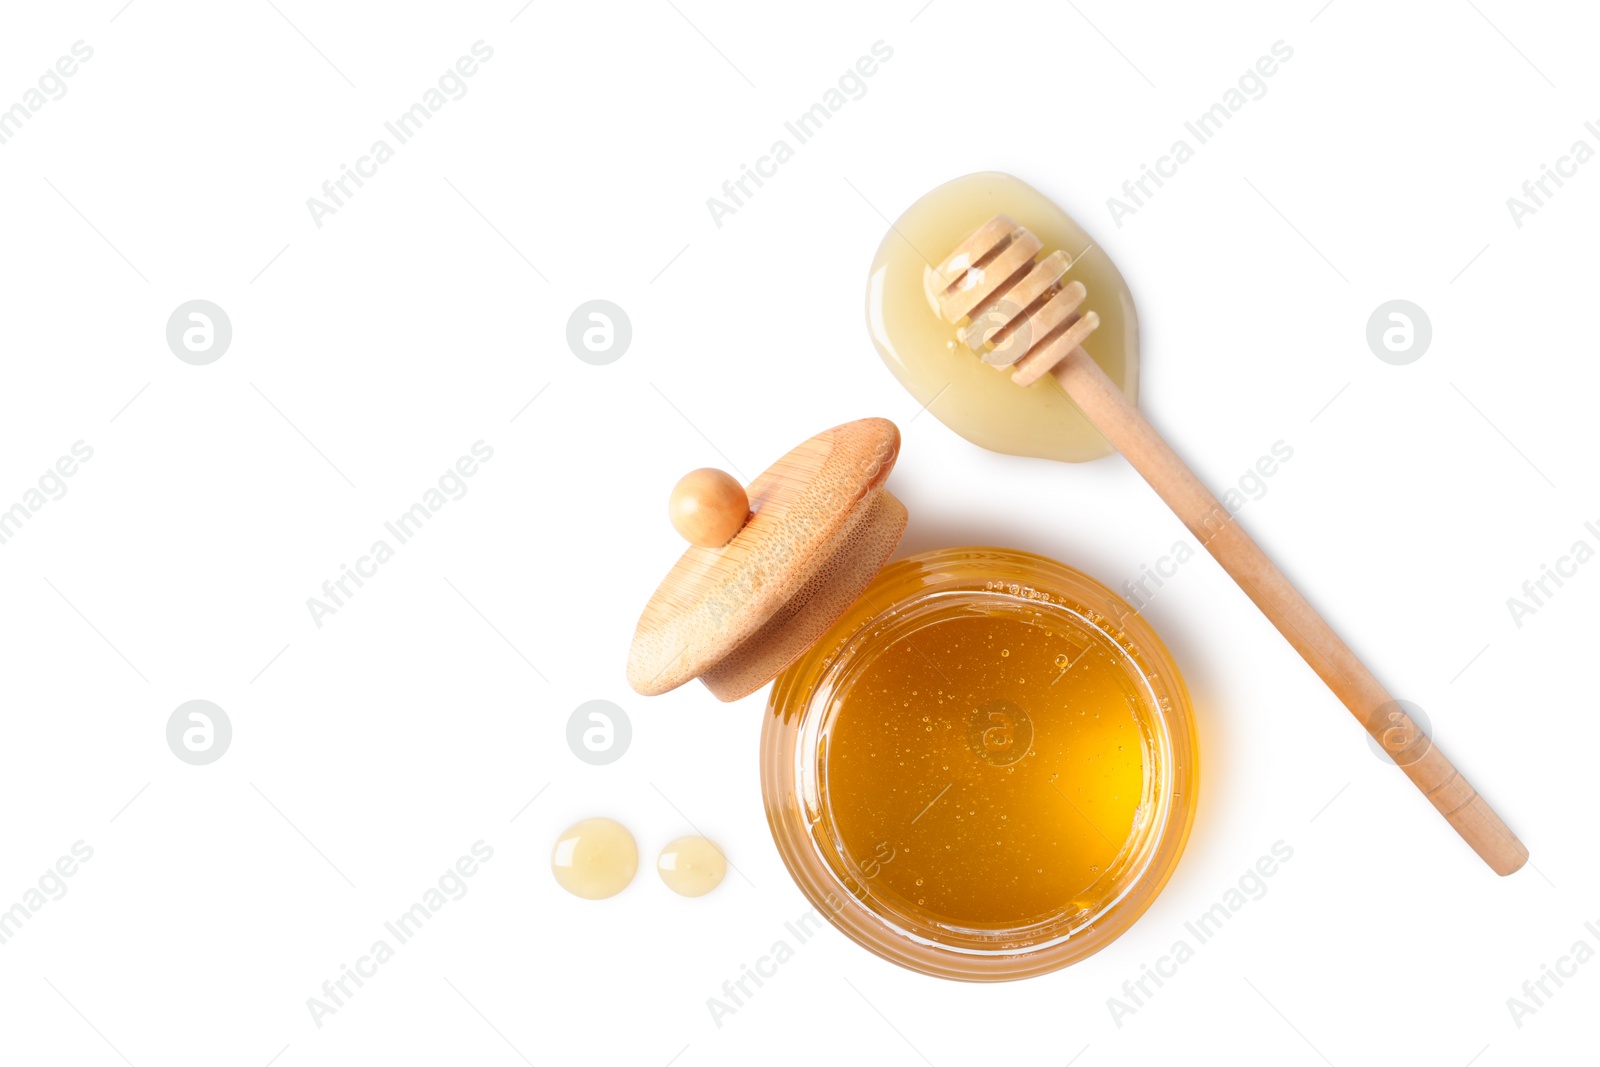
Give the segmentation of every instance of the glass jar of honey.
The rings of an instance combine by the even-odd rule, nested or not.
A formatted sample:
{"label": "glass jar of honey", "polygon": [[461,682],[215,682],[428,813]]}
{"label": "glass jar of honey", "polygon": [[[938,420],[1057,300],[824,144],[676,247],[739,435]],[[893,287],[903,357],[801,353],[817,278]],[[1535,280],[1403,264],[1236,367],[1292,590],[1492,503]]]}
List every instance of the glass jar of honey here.
{"label": "glass jar of honey", "polygon": [[1038,555],[986,546],[935,550],[884,565],[906,523],[906,511],[883,486],[898,451],[899,433],[885,420],[860,420],[811,439],[750,485],[748,497],[736,482],[703,470],[684,479],[695,491],[674,495],[674,522],[695,542],[645,610],[630,658],[629,680],[641,693],[661,692],[697,676],[722,700],[744,697],[775,677],[762,732],[761,781],[768,819],[779,853],[802,891],[847,936],[886,959],[927,974],[974,981],[1018,979],[1057,969],[1102,949],[1138,919],[1172,874],[1192,823],[1197,768],[1195,719],[1177,666],[1147,622],[1109,589],[1074,569]]}
{"label": "glass jar of honey", "polygon": [[848,936],[887,959],[925,973],[973,981],[1021,978],[1062,967],[1098,950],[1129,928],[1165,884],[1183,848],[1191,824],[1196,776],[1194,719],[1179,672],[1153,630],[1110,590],[1079,572],[1041,556],[995,548],[951,548],[909,557],[885,568],[821,640],[777,677],[762,735],[762,787],[772,832],[785,862],[802,890]]}

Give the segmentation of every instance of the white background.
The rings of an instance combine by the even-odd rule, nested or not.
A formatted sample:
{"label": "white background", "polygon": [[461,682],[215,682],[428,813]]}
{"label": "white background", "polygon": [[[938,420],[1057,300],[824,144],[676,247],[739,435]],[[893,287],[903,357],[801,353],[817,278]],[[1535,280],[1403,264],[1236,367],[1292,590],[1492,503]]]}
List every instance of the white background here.
{"label": "white background", "polygon": [[[1181,4],[716,4],[346,4],[103,0],[7,8],[0,36],[0,106],[10,106],[78,39],[95,55],[0,151],[4,382],[0,395],[0,507],[10,507],[79,439],[95,456],[0,551],[4,668],[0,909],[16,902],[79,839],[94,855],[0,952],[0,1061],[19,1064],[670,1063],[1165,1063],[1203,1048],[1214,1063],[1592,1063],[1600,962],[1587,964],[1518,1028],[1505,1002],[1598,924],[1593,673],[1600,563],[1591,563],[1518,628],[1505,602],[1600,520],[1594,473],[1596,161],[1517,228],[1505,202],[1600,119],[1593,13],[1582,6],[1477,1]],[[1427,709],[1439,741],[1530,846],[1533,866],[1498,880],[1460,843],[1208,557],[1189,562],[1146,611],[1182,666],[1201,718],[1202,786],[1193,838],[1170,886],[1132,931],[1098,956],[1045,978],[982,988],[920,977],[878,960],[827,928],[719,1028],[705,1005],[807,910],[772,846],[758,795],[757,744],[764,693],[724,707],[695,685],[649,701],[627,690],[622,670],[637,611],[679,550],[662,505],[678,474],[708,464],[753,474],[814,431],[867,414],[896,419],[906,438],[892,486],[913,515],[904,550],[994,542],[1045,552],[1116,586],[1168,551],[1183,531],[1120,459],[1073,467],[986,454],[953,435],[875,358],[861,319],[865,270],[890,218],[940,181],[982,168],[1015,172],[1081,219],[1130,279],[1144,326],[1144,410],[1211,484],[1225,488],[1281,439],[1295,452],[1242,519],[1399,695]],[[1294,58],[1145,208],[1115,227],[1105,203],[1281,39]],[[495,458],[320,630],[305,602],[481,439]],[[319,230],[304,205],[481,38],[495,54],[430,124]],[[495,850],[468,888],[319,1028],[305,1005],[479,839]],[[881,39],[894,55],[842,111],[720,229],[704,204]],[[566,896],[548,873],[550,843],[569,822],[601,813],[633,828],[643,864],[631,888],[601,904]],[[1106,1004],[1280,839],[1294,857],[1155,997],[1116,1026]],[[657,849],[696,826],[722,845],[738,869],[708,898],[678,899],[652,873]],[[618,701],[633,719],[633,747],[613,766],[581,764],[563,739],[571,709],[594,697]],[[591,297],[616,301],[633,320],[632,347],[609,367],[580,363],[563,340],[568,314]],[[1432,348],[1409,367],[1380,363],[1363,339],[1370,311],[1393,297],[1418,302],[1433,320]],[[167,716],[196,697],[226,708],[235,737],[218,763],[193,768],[167,750]],[[214,365],[188,366],[166,348],[168,314],[195,297],[226,309],[235,339]]]}

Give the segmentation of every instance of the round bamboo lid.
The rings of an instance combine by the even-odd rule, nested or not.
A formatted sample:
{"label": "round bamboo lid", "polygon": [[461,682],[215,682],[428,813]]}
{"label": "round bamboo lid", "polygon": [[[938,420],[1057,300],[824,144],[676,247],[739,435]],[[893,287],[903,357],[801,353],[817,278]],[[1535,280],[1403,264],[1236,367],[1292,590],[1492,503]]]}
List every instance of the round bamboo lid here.
{"label": "round bamboo lid", "polygon": [[899,451],[899,430],[888,420],[869,417],[822,432],[795,448],[742,490],[732,477],[710,469],[691,472],[675,488],[670,507],[673,523],[692,543],[652,596],[637,625],[627,668],[628,683],[642,695],[660,695],[698,676],[719,700],[732,701],[759,689],[808,648],[862,592],[898,544],[908,518],[904,506],[883,488]]}

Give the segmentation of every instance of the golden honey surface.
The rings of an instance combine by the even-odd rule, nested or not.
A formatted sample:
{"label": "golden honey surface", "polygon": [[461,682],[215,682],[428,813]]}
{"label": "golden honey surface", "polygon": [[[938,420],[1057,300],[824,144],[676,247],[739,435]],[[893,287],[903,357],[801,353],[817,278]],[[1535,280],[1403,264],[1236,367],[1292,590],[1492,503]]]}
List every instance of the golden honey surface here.
{"label": "golden honey surface", "polygon": [[920,621],[890,633],[882,647],[869,648],[832,695],[832,708],[817,755],[819,784],[832,836],[856,878],[883,908],[952,930],[1020,930],[1095,905],[1136,825],[1146,784],[1146,743],[1141,729],[1139,680],[1117,643],[1056,608],[998,596],[924,608]]}

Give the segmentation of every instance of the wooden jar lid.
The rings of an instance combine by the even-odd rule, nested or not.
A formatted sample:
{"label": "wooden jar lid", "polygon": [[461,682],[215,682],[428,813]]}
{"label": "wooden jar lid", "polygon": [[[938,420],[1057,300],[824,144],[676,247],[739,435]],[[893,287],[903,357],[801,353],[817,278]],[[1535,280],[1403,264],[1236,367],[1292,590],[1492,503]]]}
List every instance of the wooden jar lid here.
{"label": "wooden jar lid", "polygon": [[707,547],[704,541],[735,525],[718,521],[737,503],[737,482],[730,489],[714,472],[698,471],[685,478],[673,499],[673,522],[694,541],[649,600],[636,628],[627,669],[628,683],[642,695],[659,695],[699,676],[718,699],[729,702],[758,690],[813,644],[862,592],[898,544],[908,518],[904,506],[883,488],[899,451],[899,430],[889,420],[870,418],[841,425],[812,437],[779,460],[748,486],[748,517],[722,547]]}

